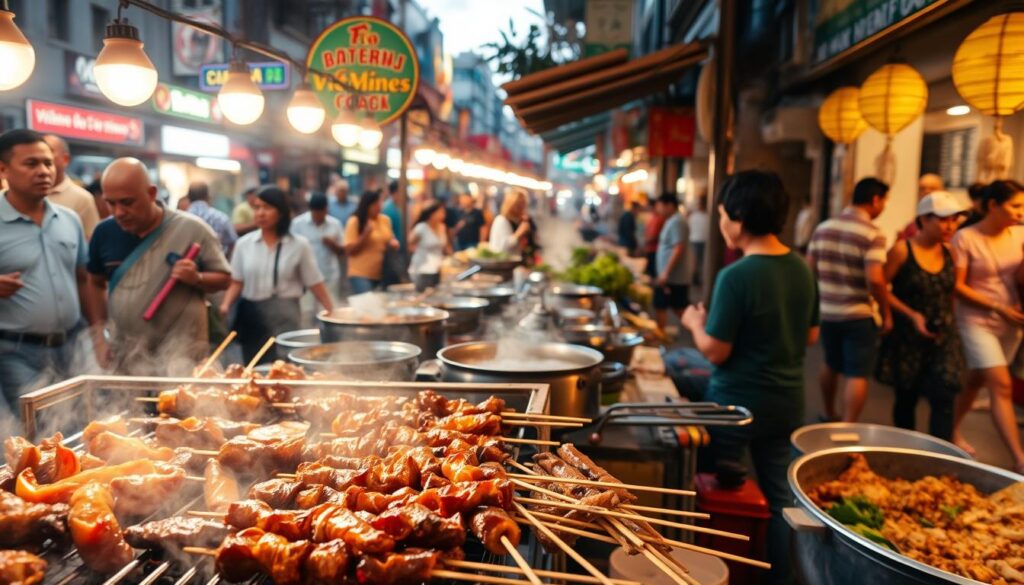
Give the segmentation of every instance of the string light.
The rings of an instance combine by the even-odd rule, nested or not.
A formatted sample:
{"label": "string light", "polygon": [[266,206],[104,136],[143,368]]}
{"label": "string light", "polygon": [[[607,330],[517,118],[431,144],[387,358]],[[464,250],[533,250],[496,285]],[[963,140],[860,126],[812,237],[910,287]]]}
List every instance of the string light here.
{"label": "string light", "polygon": [[318,98],[313,93],[308,84],[303,83],[298,86],[289,103],[286,113],[290,124],[299,132],[305,134],[312,134],[321,128],[325,119],[326,113]]}
{"label": "string light", "polygon": [[9,10],[5,1],[0,9],[0,91],[11,90],[23,84],[33,72],[35,63],[35,53],[33,47],[14,22],[15,13]]}
{"label": "string light", "polygon": [[154,92],[158,82],[158,73],[143,49],[143,44],[139,38],[138,28],[130,24],[127,19],[118,17],[107,25],[103,42],[104,47],[98,55],[93,68],[98,88],[106,97],[116,104],[129,107],[138,105],[148,100]]}
{"label": "string light", "polygon": [[218,95],[218,101],[223,114],[228,120],[238,125],[245,125],[252,124],[262,115],[265,104],[265,99],[261,91],[252,80],[248,66],[242,61],[236,58],[231,61],[227,78]]}

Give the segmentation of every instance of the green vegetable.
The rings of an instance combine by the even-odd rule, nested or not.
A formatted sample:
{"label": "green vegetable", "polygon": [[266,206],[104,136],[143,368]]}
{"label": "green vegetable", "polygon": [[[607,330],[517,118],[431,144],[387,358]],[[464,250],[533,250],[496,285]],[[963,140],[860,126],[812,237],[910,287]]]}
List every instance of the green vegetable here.
{"label": "green vegetable", "polygon": [[868,528],[877,529],[881,528],[884,522],[884,515],[880,508],[861,496],[843,498],[828,509],[828,514],[843,524],[851,526],[856,525],[862,525]]}
{"label": "green vegetable", "polygon": [[896,546],[877,530],[861,524],[857,524],[855,525],[847,525],[852,531],[870,540],[895,552],[900,552]]}
{"label": "green vegetable", "polygon": [[918,520],[919,524],[923,527],[928,528],[933,528],[935,527],[934,523],[927,519],[923,517],[919,517]]}
{"label": "green vegetable", "polygon": [[509,254],[502,252],[497,252],[492,250],[485,244],[481,243],[477,248],[476,258],[484,260],[498,260],[496,261],[507,260],[510,258]]}
{"label": "green vegetable", "polygon": [[942,513],[946,515],[951,522],[954,521],[962,510],[962,506],[940,506],[939,508]]}
{"label": "green vegetable", "polygon": [[563,279],[577,284],[595,286],[602,289],[605,294],[613,298],[625,298],[629,296],[631,286],[634,280],[632,272],[618,260],[618,256],[612,253],[605,253],[588,263],[585,258],[591,253],[585,248],[578,248],[573,251],[573,259],[569,268],[561,275]]}

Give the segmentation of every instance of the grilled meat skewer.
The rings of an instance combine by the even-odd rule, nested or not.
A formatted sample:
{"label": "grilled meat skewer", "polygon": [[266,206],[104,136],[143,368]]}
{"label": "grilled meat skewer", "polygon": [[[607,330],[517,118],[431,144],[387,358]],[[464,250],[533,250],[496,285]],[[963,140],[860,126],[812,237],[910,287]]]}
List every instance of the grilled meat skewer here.
{"label": "grilled meat skewer", "polygon": [[46,561],[33,554],[24,551],[14,550],[0,550],[0,582],[9,585],[35,585],[42,582],[47,566]]}
{"label": "grilled meat skewer", "polygon": [[229,526],[222,522],[203,518],[175,516],[166,519],[156,520],[127,528],[124,532],[126,542],[134,548],[153,549],[181,548],[186,546],[217,547],[231,531]]}
{"label": "grilled meat skewer", "polygon": [[30,503],[15,495],[7,492],[0,492],[0,547],[14,547],[41,543],[51,538],[60,538],[65,537],[68,508],[66,504],[38,504]]}

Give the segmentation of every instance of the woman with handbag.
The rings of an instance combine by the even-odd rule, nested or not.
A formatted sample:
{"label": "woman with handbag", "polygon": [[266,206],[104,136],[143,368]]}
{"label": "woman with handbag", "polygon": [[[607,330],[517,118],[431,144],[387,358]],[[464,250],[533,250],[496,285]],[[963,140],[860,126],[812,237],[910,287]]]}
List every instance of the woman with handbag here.
{"label": "woman with handbag", "polygon": [[345,227],[344,246],[348,261],[348,278],[352,294],[359,294],[371,291],[380,286],[384,271],[385,256],[389,250],[399,250],[399,242],[395,237],[390,218],[381,214],[382,204],[380,191],[371,191],[363,194],[359,201],[356,211],[348,220]]}
{"label": "woman with handbag", "polygon": [[964,440],[960,427],[981,387],[988,388],[991,398],[991,415],[997,429],[1014,457],[1016,472],[1024,472],[1024,450],[1021,446],[1012,400],[1012,384],[1009,368],[1021,345],[1024,320],[1019,293],[1024,262],[1024,226],[1019,225],[1024,218],[1024,186],[1014,181],[996,181],[985,187],[981,197],[981,206],[984,217],[977,223],[958,232],[952,241],[956,255],[956,292],[959,299],[955,308],[957,323],[969,372],[965,390],[958,398],[953,436],[954,442],[971,454],[974,449]]}
{"label": "woman with handbag", "polygon": [[[334,310],[331,297],[326,288],[311,246],[306,239],[290,234],[291,214],[286,194],[274,185],[260,188],[252,204],[257,229],[240,238],[236,244],[231,261],[231,283],[220,306],[221,314],[226,315],[237,299],[234,323],[246,362],[250,361],[269,337],[286,331],[298,329],[300,325],[300,301],[305,289],[309,289],[326,311]],[[261,360],[261,364],[276,359],[276,353],[272,349]]]}

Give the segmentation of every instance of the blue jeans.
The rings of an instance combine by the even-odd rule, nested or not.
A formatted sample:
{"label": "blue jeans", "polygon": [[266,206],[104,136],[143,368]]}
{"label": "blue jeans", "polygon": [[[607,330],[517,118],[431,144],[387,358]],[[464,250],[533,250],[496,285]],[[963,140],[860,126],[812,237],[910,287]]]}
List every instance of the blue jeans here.
{"label": "blue jeans", "polygon": [[41,345],[0,339],[0,389],[4,398],[0,401],[0,418],[7,414],[12,414],[16,417],[20,416],[19,397],[23,394],[69,377],[76,343],[73,338],[60,347],[50,348]]}
{"label": "blue jeans", "polygon": [[380,284],[380,280],[375,280],[363,277],[351,276],[348,279],[351,291],[353,295],[369,292],[378,288]]}

